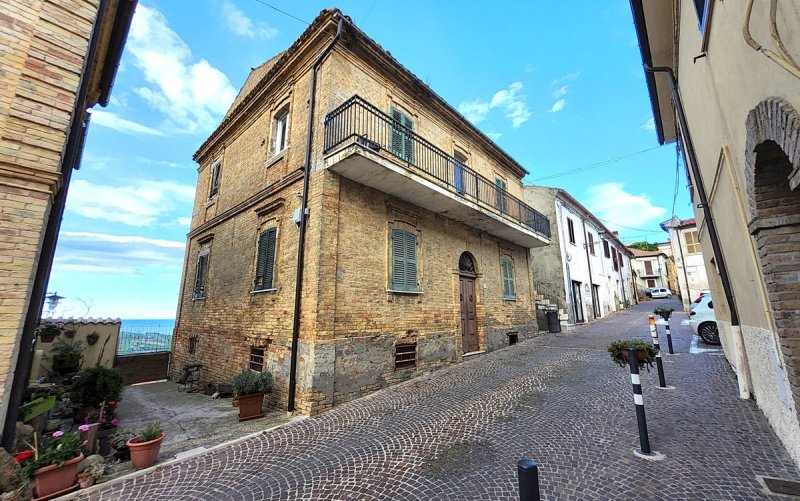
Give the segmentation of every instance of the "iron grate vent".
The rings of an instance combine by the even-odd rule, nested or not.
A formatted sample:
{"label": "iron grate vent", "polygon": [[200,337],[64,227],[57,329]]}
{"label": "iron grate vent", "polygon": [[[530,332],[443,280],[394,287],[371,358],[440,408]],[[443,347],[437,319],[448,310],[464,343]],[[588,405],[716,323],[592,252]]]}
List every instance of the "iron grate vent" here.
{"label": "iron grate vent", "polygon": [[416,366],[416,359],[417,343],[398,343],[395,347],[395,369],[407,368]]}

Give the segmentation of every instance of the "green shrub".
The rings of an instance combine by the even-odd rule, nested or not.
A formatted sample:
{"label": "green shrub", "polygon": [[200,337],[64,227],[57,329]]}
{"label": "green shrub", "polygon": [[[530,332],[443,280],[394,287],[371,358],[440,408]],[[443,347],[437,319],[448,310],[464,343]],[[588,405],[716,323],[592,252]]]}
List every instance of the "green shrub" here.
{"label": "green shrub", "polygon": [[271,373],[267,371],[262,372],[258,372],[246,369],[233,378],[234,394],[237,396],[260,392],[269,393],[273,390],[273,378]]}
{"label": "green shrub", "polygon": [[663,307],[658,307],[654,309],[654,314],[661,316],[664,320],[669,320],[671,314],[674,310],[673,308]]}
{"label": "green shrub", "polygon": [[654,348],[652,344],[639,340],[626,339],[628,340],[617,340],[608,345],[608,351],[612,360],[621,367],[627,367],[629,364],[627,358],[623,356],[623,350],[627,350],[631,348],[638,350],[645,350],[647,357],[643,360],[639,360],[639,368],[648,367],[652,367],[652,363],[658,351]]}
{"label": "green shrub", "polygon": [[81,372],[72,379],[71,394],[71,398],[73,402],[82,407],[98,407],[103,401],[110,400],[120,400],[124,384],[122,374],[116,369],[99,366],[93,367]]}

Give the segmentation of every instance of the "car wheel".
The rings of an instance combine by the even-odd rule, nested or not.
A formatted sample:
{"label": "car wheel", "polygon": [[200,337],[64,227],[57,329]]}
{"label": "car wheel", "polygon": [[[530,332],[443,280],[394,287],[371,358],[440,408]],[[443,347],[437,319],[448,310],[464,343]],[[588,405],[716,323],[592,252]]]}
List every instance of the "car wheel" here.
{"label": "car wheel", "polygon": [[717,345],[721,344],[717,325],[713,322],[707,322],[702,324],[698,328],[698,334],[706,343],[710,344]]}
{"label": "car wheel", "polygon": [[670,295],[669,293],[666,297],[667,299],[671,299],[672,297],[671,293]]}

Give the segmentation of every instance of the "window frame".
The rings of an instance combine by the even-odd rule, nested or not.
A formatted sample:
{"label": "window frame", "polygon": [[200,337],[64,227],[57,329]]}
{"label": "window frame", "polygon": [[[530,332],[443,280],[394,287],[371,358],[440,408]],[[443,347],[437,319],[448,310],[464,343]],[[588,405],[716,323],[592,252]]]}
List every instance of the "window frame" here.
{"label": "window frame", "polygon": [[509,256],[505,255],[501,257],[501,273],[503,284],[503,300],[513,300],[517,299],[517,295],[515,279],[515,272],[513,259]]}
{"label": "window frame", "polygon": [[[391,105],[389,114],[392,120],[391,125],[389,151],[395,156],[411,164],[415,164],[414,142],[415,121],[410,113],[393,104]],[[396,138],[400,144],[395,144]]]}
{"label": "window frame", "polygon": [[575,233],[574,228],[574,224],[573,220],[569,217],[566,217],[567,221],[567,225],[568,233],[569,243],[573,245],[576,245]]}
{"label": "window frame", "polygon": [[[699,237],[699,230],[691,230],[683,232],[684,241],[686,249],[687,254],[697,254],[702,253],[702,250]],[[692,237],[692,242],[689,241],[690,234]]]}
{"label": "window frame", "polygon": [[[419,252],[419,237],[417,233],[404,228],[392,227],[389,234],[389,252],[390,256],[389,277],[389,291],[403,293],[420,293]],[[402,235],[403,242],[398,246],[396,243],[396,238]],[[398,265],[402,268],[402,277],[397,277]],[[413,263],[413,278],[409,276],[409,272]],[[398,257],[396,253],[399,249],[403,256]],[[413,240],[413,245],[408,244]],[[413,249],[413,256],[410,255]],[[408,283],[413,280],[413,284]]]}
{"label": "window frame", "polygon": [[506,214],[508,213],[507,193],[508,193],[508,184],[506,179],[496,174],[495,178],[496,192],[496,196],[497,208],[501,213]]}
{"label": "window frame", "polygon": [[610,248],[608,240],[603,239],[603,244],[604,256],[605,258],[609,258],[611,257]]}
{"label": "window frame", "polygon": [[195,273],[195,284],[192,295],[192,300],[204,300],[207,296],[209,261],[210,253],[209,249],[198,252]]}
{"label": "window frame", "polygon": [[290,105],[287,103],[276,111],[273,116],[272,125],[273,129],[272,136],[272,143],[271,147],[273,155],[277,155],[289,148],[289,129],[290,121],[289,119]]}
{"label": "window frame", "polygon": [[596,256],[596,252],[594,246],[594,239],[593,235],[590,230],[589,232],[587,229],[587,244],[589,251],[589,252],[592,256]]}
{"label": "window frame", "polygon": [[211,164],[210,173],[210,180],[208,200],[215,200],[219,193],[219,189],[221,182],[221,176],[222,160],[217,160]]}
{"label": "window frame", "polygon": [[[248,369],[252,371],[259,372],[263,372],[264,368],[267,348],[266,346],[250,346],[250,352],[248,362]],[[260,368],[254,368],[254,365],[260,366]],[[256,359],[260,357],[260,362]],[[261,350],[259,355],[258,350]]]}
{"label": "window frame", "polygon": [[[275,286],[276,276],[277,251],[279,234],[279,228],[277,226],[262,227],[258,234],[256,242],[255,269],[252,292],[263,292],[276,290]],[[259,278],[267,274],[270,260],[271,262],[271,274],[269,284],[265,279],[259,285]],[[269,247],[270,231],[273,235],[272,252],[271,261],[269,254]],[[268,246],[264,250],[264,270],[260,269],[262,265],[261,260],[262,244]]]}

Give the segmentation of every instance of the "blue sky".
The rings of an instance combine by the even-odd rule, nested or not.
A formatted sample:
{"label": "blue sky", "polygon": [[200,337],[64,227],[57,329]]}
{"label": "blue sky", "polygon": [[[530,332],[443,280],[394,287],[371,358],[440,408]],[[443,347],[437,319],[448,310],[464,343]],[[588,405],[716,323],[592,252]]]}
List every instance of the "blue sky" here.
{"label": "blue sky", "polygon": [[[422,1],[351,0],[336,5],[375,40],[491,137],[531,172],[524,181],[565,188],[628,241],[666,239],[657,224],[671,216],[676,167],[674,144],[658,147],[628,1],[503,2],[501,7],[466,0],[453,10],[450,3]],[[256,0],[140,0],[109,106],[95,109],[81,169],[74,174],[49,288],[66,297],[56,314],[144,318],[174,318],[181,278],[185,237],[188,230],[197,172],[191,155],[216,127],[251,69],[290,45],[307,25]],[[331,4],[314,1],[263,0],[307,22]],[[681,165],[675,213],[684,218],[692,216]],[[600,163],[605,164],[566,175],[560,174]]]}

